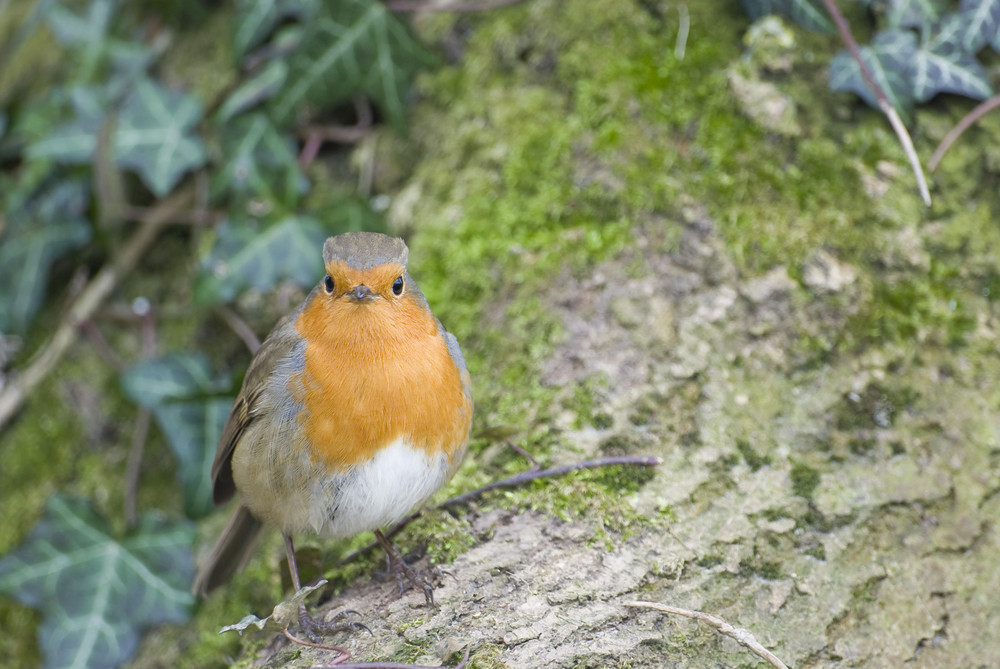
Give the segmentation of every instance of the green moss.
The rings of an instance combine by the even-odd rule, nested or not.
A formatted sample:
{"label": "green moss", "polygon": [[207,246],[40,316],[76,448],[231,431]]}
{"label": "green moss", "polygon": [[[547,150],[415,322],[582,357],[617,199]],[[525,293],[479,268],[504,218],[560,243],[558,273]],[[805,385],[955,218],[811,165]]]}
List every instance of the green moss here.
{"label": "green moss", "polygon": [[612,435],[602,440],[598,446],[598,451],[602,454],[608,456],[616,456],[634,454],[644,449],[647,445],[647,441],[640,435],[634,432],[628,431],[623,431]]}
{"label": "green moss", "polygon": [[701,557],[697,562],[698,566],[704,569],[709,569],[723,563],[724,559],[721,555],[712,554]]}
{"label": "green moss", "polygon": [[807,548],[803,552],[805,554],[822,561],[826,561],[826,552],[823,544],[818,543]]}
{"label": "green moss", "polygon": [[468,523],[443,511],[436,511],[426,513],[407,527],[398,540],[401,547],[412,546],[423,549],[433,564],[446,564],[452,562],[459,555],[475,545],[476,537]]}
{"label": "green moss", "polygon": [[[641,480],[650,474],[640,471],[632,472],[625,479],[612,476],[604,481],[605,486],[593,479],[605,476],[598,470],[575,473],[554,479],[539,479],[524,487],[486,495],[486,501],[507,509],[522,508],[556,517],[569,522],[586,522],[592,525],[594,532],[590,542],[602,544],[610,551],[619,537],[626,536],[636,528],[654,526],[666,520],[649,518],[636,512],[621,488],[641,485]],[[635,471],[647,468],[635,467]]]}
{"label": "green moss", "polygon": [[760,454],[755,451],[746,440],[739,439],[736,444],[739,452],[750,469],[755,472],[764,466],[771,464],[771,460],[770,456]]}
{"label": "green moss", "polygon": [[755,575],[767,580],[779,580],[782,576],[782,571],[781,564],[777,562],[766,561],[757,559],[759,560],[745,560],[740,562],[741,572],[745,575]]}
{"label": "green moss", "polygon": [[586,426],[593,426],[599,429],[605,429],[611,426],[611,416],[600,410],[604,405],[606,396],[609,390],[609,381],[605,375],[596,375],[586,379],[575,387],[571,398],[566,404],[566,408],[577,413],[572,426],[578,430]]}
{"label": "green moss", "polygon": [[849,343],[859,346],[894,341],[928,341],[947,346],[962,345],[975,325],[975,312],[969,310],[968,298],[956,285],[960,269],[955,266],[934,260],[930,273],[925,276],[909,274],[894,281],[879,280],[875,282],[872,298],[848,326]]}
{"label": "green moss", "polygon": [[789,475],[791,479],[793,492],[797,495],[809,500],[819,484],[821,476],[819,471],[801,462],[793,462]]}
{"label": "green moss", "polygon": [[176,33],[178,41],[166,53],[161,61],[164,72],[164,78],[175,83],[182,83],[185,88],[196,94],[203,104],[209,104],[232,83],[234,55],[231,50],[231,27],[234,19],[231,9],[222,9],[210,13],[194,27]]}
{"label": "green moss", "polygon": [[588,470],[586,478],[606,488],[610,494],[626,494],[638,492],[641,487],[655,477],[657,468],[632,465],[615,465]]}
{"label": "green moss", "polygon": [[506,669],[509,665],[502,660],[503,645],[491,643],[477,644],[470,654],[469,665],[470,669]]}

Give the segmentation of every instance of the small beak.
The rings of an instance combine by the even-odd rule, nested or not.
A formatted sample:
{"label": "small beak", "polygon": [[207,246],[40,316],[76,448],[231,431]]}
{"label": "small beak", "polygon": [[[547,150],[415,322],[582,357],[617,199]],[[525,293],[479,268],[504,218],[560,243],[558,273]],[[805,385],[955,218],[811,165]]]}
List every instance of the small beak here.
{"label": "small beak", "polygon": [[374,301],[375,295],[365,284],[361,284],[346,292],[345,295],[349,300],[358,302]]}

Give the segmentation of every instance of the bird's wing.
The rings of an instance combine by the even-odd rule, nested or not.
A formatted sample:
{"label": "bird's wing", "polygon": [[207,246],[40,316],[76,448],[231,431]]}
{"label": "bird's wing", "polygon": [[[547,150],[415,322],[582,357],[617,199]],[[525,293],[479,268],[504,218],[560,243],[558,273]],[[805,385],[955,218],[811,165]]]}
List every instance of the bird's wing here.
{"label": "bird's wing", "polygon": [[211,471],[213,486],[213,502],[218,505],[228,501],[235,492],[231,463],[234,450],[252,423],[262,417],[266,412],[260,410],[263,397],[269,382],[277,366],[298,348],[295,344],[299,337],[295,327],[295,320],[303,307],[300,307],[280,321],[266,338],[255,354],[246,373],[242,387],[223,430]]}

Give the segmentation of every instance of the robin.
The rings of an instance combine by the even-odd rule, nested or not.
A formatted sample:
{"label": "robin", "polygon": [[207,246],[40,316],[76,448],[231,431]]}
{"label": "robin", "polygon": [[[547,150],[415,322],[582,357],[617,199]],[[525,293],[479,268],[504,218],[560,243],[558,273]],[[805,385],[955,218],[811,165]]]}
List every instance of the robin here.
{"label": "robin", "polygon": [[425,298],[407,271],[408,249],[403,240],[369,232],[351,232],[327,239],[322,250],[327,273],[299,307],[278,323],[255,353],[222,434],[211,472],[214,502],[221,505],[239,492],[240,504],[196,577],[193,590],[204,595],[228,581],[249,559],[264,524],[282,531],[294,588],[301,588],[291,535],[311,531],[321,537],[345,538],[371,529],[388,553],[391,566],[423,587],[428,603],[432,602],[432,586],[404,564],[379,529],[397,522],[435,493],[457,471],[468,445],[473,409],[469,376],[459,344],[432,314]]}

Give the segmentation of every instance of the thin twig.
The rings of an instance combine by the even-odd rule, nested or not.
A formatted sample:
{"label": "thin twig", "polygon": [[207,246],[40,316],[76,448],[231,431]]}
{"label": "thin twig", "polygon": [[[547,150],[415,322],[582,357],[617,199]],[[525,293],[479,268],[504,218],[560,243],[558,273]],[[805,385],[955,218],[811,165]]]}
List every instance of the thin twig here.
{"label": "thin twig", "polygon": [[97,353],[108,365],[118,371],[122,371],[126,365],[121,358],[110,346],[97,325],[93,319],[87,319],[80,324],[80,328],[86,336]]}
{"label": "thin twig", "polygon": [[690,28],[690,17],[686,4],[681,3],[678,7],[679,21],[678,32],[675,43],[674,54],[678,60],[682,60],[685,56],[686,46]]}
{"label": "thin twig", "polygon": [[301,169],[305,169],[313,162],[324,142],[331,142],[345,144],[354,144],[361,140],[371,128],[374,118],[371,105],[367,98],[359,95],[353,99],[357,120],[355,124],[350,126],[330,125],[306,125],[299,134],[305,139],[305,143],[300,153],[299,164]]}
{"label": "thin twig", "polygon": [[[225,214],[219,211],[203,210],[178,210],[173,213],[169,223],[199,226],[212,226],[222,222],[225,218]],[[134,205],[125,205],[123,209],[124,218],[134,220],[141,220],[145,217],[150,215],[157,207],[152,208]]]}
{"label": "thin twig", "polygon": [[858,64],[862,77],[875,96],[880,109],[887,117],[901,143],[915,175],[921,196],[926,206],[931,207],[931,199],[924,174],[910,137],[896,110],[889,101],[887,96],[881,87],[875,80],[861,56],[859,48],[844,17],[836,6],[834,0],[823,0],[824,5],[837,26],[839,32],[854,59]]}
{"label": "thin twig", "polygon": [[163,201],[143,217],[142,225],[124,245],[119,255],[104,266],[75,300],[60,322],[51,338],[34,357],[25,369],[13,376],[0,393],[0,430],[4,427],[31,393],[62,358],[76,339],[79,325],[90,318],[126,274],[130,272],[167,223],[173,219],[174,214],[188,206],[192,193],[192,188],[184,187]]}
{"label": "thin twig", "polygon": [[[658,457],[632,456],[616,456],[583,461],[578,463],[542,470],[536,465],[531,469],[460,495],[450,498],[433,508],[444,509],[464,504],[489,491],[499,488],[514,487],[541,478],[559,476],[574,471],[623,464],[643,466],[657,466],[662,463],[662,459]],[[333,567],[338,568],[371,551],[380,544],[376,541],[345,555]],[[388,531],[384,532],[384,536],[391,538],[397,534],[408,524],[420,516],[420,511],[403,519]]]}
{"label": "thin twig", "polygon": [[997,95],[979,104],[964,117],[959,122],[953,129],[949,131],[934,152],[928,164],[929,170],[933,173],[943,156],[950,147],[971,125],[988,112],[1000,105],[1000,95]]}
{"label": "thin twig", "polygon": [[128,528],[134,527],[137,519],[138,480],[140,475],[142,458],[151,420],[151,410],[145,406],[138,410],[132,442],[127,459],[125,482],[124,505],[125,522]]}
{"label": "thin twig", "polygon": [[236,335],[245,343],[251,354],[255,353],[261,344],[260,339],[252,329],[236,312],[226,305],[221,305],[216,307],[216,311],[219,315]]}
{"label": "thin twig", "polygon": [[524,0],[483,0],[467,2],[458,1],[450,2],[434,3],[430,0],[388,0],[385,4],[390,11],[401,12],[421,12],[425,11],[440,12],[465,12],[486,11],[516,4]]}
{"label": "thin twig", "polygon": [[490,484],[464,494],[448,499],[436,508],[443,509],[461,505],[489,491],[499,488],[515,487],[536,479],[558,476],[575,471],[623,464],[645,466],[656,466],[663,463],[660,457],[628,456],[615,456],[595,459],[543,470],[537,469],[529,470]]}
{"label": "thin twig", "polygon": [[541,470],[541,466],[537,459],[525,450],[516,444],[511,439],[505,440],[506,445],[524,458],[529,461],[532,466],[531,471]]}
{"label": "thin twig", "polygon": [[293,635],[286,626],[283,630],[284,636],[294,643],[303,646],[340,653],[340,655],[327,665],[334,666],[340,665],[351,657],[351,653],[344,648],[337,646],[315,643]]}
{"label": "thin twig", "polygon": [[664,613],[678,615],[694,619],[712,626],[720,633],[733,639],[766,661],[777,669],[789,669],[782,661],[758,642],[752,633],[744,628],[735,627],[722,618],[713,614],[645,601],[625,601],[624,606],[651,609]]}
{"label": "thin twig", "polygon": [[[148,407],[142,407],[137,414],[135,429],[127,460],[125,480],[124,505],[124,513],[127,527],[133,528],[137,519],[138,488],[145,445],[148,435],[152,413]],[[143,359],[150,359],[156,354],[156,336],[155,323],[150,311],[147,309],[139,313]]]}

